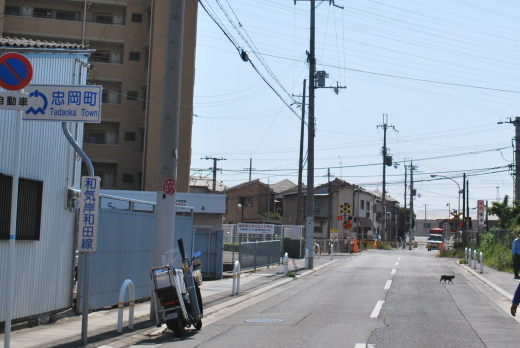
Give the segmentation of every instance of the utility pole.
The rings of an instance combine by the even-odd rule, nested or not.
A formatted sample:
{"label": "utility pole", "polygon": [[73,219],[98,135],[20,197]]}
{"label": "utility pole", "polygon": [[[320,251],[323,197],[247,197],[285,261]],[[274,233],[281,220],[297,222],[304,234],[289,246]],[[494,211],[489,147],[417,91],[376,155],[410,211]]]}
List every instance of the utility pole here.
{"label": "utility pole", "polygon": [[306,219],[306,247],[309,256],[308,263],[309,270],[313,268],[313,264],[314,224],[314,149],[315,123],[314,112],[315,107],[314,103],[315,87],[316,60],[315,55],[315,0],[310,0],[310,49],[308,57],[309,61],[309,105],[308,128],[308,150],[307,181]]}
{"label": "utility pole", "polygon": [[384,132],[384,142],[382,150],[383,162],[382,160],[383,166],[382,195],[382,232],[381,234],[383,239],[386,240],[387,239],[386,232],[386,212],[387,208],[386,199],[386,167],[392,165],[392,157],[388,155],[388,150],[386,146],[386,140],[387,128],[392,128],[397,131],[393,125],[389,126],[387,124],[388,115],[383,113],[383,124],[376,127],[379,128],[383,128]]}
{"label": "utility pole", "polygon": [[[161,256],[167,251],[175,247],[175,197],[177,174],[179,126],[182,67],[182,60],[184,28],[184,18],[185,0],[178,1],[169,1],[168,12],[168,26],[164,43],[166,55],[165,59],[163,97],[163,102],[161,122],[158,179],[155,228],[154,235],[154,247],[152,263],[152,267],[162,266]],[[155,317],[155,306],[152,299],[150,309],[150,318]]]}
{"label": "utility pole", "polygon": [[424,204],[425,212],[424,223],[423,227],[424,229],[424,233],[426,236],[427,222],[427,204]]}
{"label": "utility pole", "polygon": [[303,83],[303,89],[302,112],[301,123],[300,146],[299,160],[298,179],[297,201],[296,206],[297,208],[296,213],[296,225],[302,225],[301,197],[302,199],[302,183],[303,161],[304,134],[306,99],[306,81],[304,78]]}
{"label": "utility pole", "polygon": [[213,181],[212,192],[215,193],[216,191],[216,174],[217,170],[222,170],[219,168],[217,168],[217,161],[225,160],[224,158],[220,158],[210,157],[206,156],[207,157],[203,158],[200,159],[213,160],[213,167],[211,168],[213,173]]}
{"label": "utility pole", "polygon": [[[313,268],[313,261],[314,253],[312,252],[314,247],[314,148],[315,126],[315,105],[314,101],[316,88],[333,88],[336,93],[342,88],[347,87],[324,87],[325,77],[329,76],[324,71],[320,71],[318,84],[315,83],[316,75],[315,40],[315,4],[316,0],[310,0],[310,48],[308,53],[309,71],[309,100],[308,123],[308,146],[307,150],[308,154],[307,167],[307,197],[305,206],[306,214],[306,242],[305,246],[309,251],[308,266],[309,270]],[[328,5],[343,8],[334,4],[334,0],[330,0]],[[297,1],[304,1],[302,0],[294,0],[294,4]]]}
{"label": "utility pole", "polygon": [[404,165],[405,170],[404,189],[404,204],[403,229],[403,242],[405,242],[406,238],[406,232],[407,222],[406,215],[407,209],[406,211],[407,205],[406,206],[407,198],[407,170],[408,166],[406,165]]}
{"label": "utility pole", "polygon": [[250,158],[250,163],[249,168],[244,169],[249,171],[249,181],[253,180],[252,179],[252,171],[257,169],[253,168],[252,167],[252,158]]}
{"label": "utility pole", "polygon": [[414,185],[413,178],[413,172],[416,168],[418,168],[413,165],[413,161],[411,161],[410,168],[410,211],[409,242],[410,242],[409,246],[409,250],[412,250],[413,248],[412,244],[414,239],[414,234],[413,230],[414,226],[414,209],[413,198],[415,195],[414,188],[413,183]]}
{"label": "utility pole", "polygon": [[514,141],[515,139],[514,154],[515,154],[514,159],[515,160],[514,167],[515,168],[514,173],[515,178],[514,185],[514,201],[520,200],[520,117],[517,116],[513,121],[510,117],[508,121],[501,121],[497,124],[509,123],[515,125],[515,134]]}

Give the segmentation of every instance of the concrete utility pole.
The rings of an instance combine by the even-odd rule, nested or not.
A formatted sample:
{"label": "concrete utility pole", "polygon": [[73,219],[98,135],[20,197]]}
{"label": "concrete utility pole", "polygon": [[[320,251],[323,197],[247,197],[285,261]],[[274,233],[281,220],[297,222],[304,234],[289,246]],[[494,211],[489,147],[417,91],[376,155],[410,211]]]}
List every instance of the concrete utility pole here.
{"label": "concrete utility pole", "polygon": [[249,168],[244,169],[249,171],[249,181],[253,180],[252,179],[252,171],[257,169],[253,168],[252,167],[252,158],[250,158],[250,161]]}
{"label": "concrete utility pole", "polygon": [[403,239],[404,243],[406,239],[406,233],[407,221],[406,217],[407,207],[406,201],[407,203],[407,170],[408,166],[406,165],[404,165],[405,170],[404,187],[404,204],[403,229]]}
{"label": "concrete utility pole", "polygon": [[[153,267],[162,266],[161,257],[165,252],[174,248],[175,244],[174,228],[175,224],[175,189],[171,190],[171,186],[167,193],[162,186],[169,179],[173,179],[174,186],[177,179],[178,146],[182,65],[182,53],[184,29],[184,18],[185,0],[170,0],[168,11],[168,27],[164,44],[166,48],[166,57],[165,61],[162,118],[161,123],[158,177],[155,232],[154,239]],[[150,317],[153,318],[155,314],[155,306],[152,302],[150,310]]]}
{"label": "concrete utility pole", "polygon": [[417,168],[413,165],[413,161],[411,161],[410,166],[410,222],[409,239],[410,243],[409,246],[409,250],[413,249],[412,243],[414,238],[414,231],[413,233],[414,226],[413,222],[414,220],[414,209],[413,198],[415,194],[413,186],[414,182],[413,181],[413,171]]}
{"label": "concrete utility pole", "polygon": [[306,218],[306,248],[309,254],[308,265],[309,269],[313,269],[313,263],[314,225],[314,148],[315,126],[314,110],[315,106],[314,102],[315,88],[316,59],[315,56],[315,0],[310,0],[310,51],[308,57],[309,63],[309,105],[308,128],[308,149],[307,182]]}
{"label": "concrete utility pole", "polygon": [[302,225],[302,212],[300,208],[301,204],[302,190],[302,183],[303,161],[303,156],[305,120],[306,94],[306,81],[304,78],[303,83],[303,91],[302,108],[300,140],[299,164],[298,175],[298,184],[296,210],[296,225]]}
{"label": "concrete utility pole", "polygon": [[[210,157],[206,156],[207,157],[203,158],[200,159],[213,160],[213,167],[211,168],[213,173],[213,178],[212,193],[215,193],[216,191],[216,173],[219,168],[217,168],[217,161],[225,160],[224,158],[220,158]],[[251,176],[250,179],[251,181]]]}
{"label": "concrete utility pole", "polygon": [[515,125],[515,136],[514,138],[515,142],[514,155],[515,153],[514,160],[515,160],[514,167],[515,168],[514,173],[515,180],[514,183],[514,200],[520,200],[520,117],[517,116],[513,121],[510,117],[508,121],[501,121],[497,124],[509,123]]}
{"label": "concrete utility pole", "polygon": [[383,169],[382,192],[382,222],[381,235],[384,240],[388,239],[387,238],[386,233],[386,212],[387,208],[386,195],[386,167],[392,165],[392,157],[388,155],[388,150],[386,146],[386,139],[387,128],[392,128],[397,131],[394,126],[388,126],[386,122],[387,122],[388,116],[387,114],[383,114],[383,124],[376,127],[379,128],[383,128],[384,132],[384,142],[382,150],[383,162],[382,160],[383,165]]}
{"label": "concrete utility pole", "polygon": [[[310,0],[310,48],[308,53],[309,71],[309,95],[308,128],[308,136],[307,185],[306,214],[306,247],[309,251],[308,266],[311,270],[313,267],[314,229],[314,146],[315,128],[314,101],[315,89],[322,86],[316,86],[315,80],[316,76],[315,40],[315,0]],[[333,88],[337,94],[339,89],[344,87],[336,86],[338,87],[324,87],[327,88]],[[341,8],[343,7],[338,6],[331,0],[328,4]],[[321,77],[323,82],[326,73],[322,72]],[[294,4],[297,1],[304,1],[302,0],[294,0]]]}

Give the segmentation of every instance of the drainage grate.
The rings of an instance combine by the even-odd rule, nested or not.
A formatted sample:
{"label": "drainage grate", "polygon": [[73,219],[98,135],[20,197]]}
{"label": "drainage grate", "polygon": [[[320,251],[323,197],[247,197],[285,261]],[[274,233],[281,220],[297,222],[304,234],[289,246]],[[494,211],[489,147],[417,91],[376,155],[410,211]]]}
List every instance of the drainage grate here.
{"label": "drainage grate", "polygon": [[249,320],[245,320],[245,322],[254,323],[267,323],[280,322],[284,321],[281,319],[247,319]]}

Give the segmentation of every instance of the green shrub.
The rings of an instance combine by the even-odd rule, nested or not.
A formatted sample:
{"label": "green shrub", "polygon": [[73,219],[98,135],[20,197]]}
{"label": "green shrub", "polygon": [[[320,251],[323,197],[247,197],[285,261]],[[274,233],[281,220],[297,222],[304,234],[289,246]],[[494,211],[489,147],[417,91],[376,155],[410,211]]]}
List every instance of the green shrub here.
{"label": "green shrub", "polygon": [[483,235],[481,241],[481,250],[483,254],[483,260],[485,265],[498,270],[512,273],[511,241],[513,233],[511,233],[503,238],[499,238],[497,234],[492,231]]}

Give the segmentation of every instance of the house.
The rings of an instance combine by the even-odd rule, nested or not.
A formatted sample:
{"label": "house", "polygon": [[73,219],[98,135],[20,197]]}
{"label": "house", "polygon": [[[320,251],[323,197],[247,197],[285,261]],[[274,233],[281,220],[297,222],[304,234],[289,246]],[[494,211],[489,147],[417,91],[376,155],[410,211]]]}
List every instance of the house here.
{"label": "house", "polygon": [[[382,194],[379,190],[375,190],[370,192],[376,197],[377,204],[376,205],[376,215],[375,220],[376,234],[381,235],[384,240],[393,240],[400,235],[399,234],[397,228],[398,222],[399,202],[390,196],[386,194],[386,210],[386,218],[384,231],[383,232],[382,207]],[[401,235],[400,237],[402,238],[405,236]]]}
{"label": "house", "polygon": [[[198,176],[191,176],[190,179],[189,193],[213,193],[213,179],[208,177]],[[215,182],[215,192],[220,193],[228,187],[220,182]]]}
{"label": "house", "polygon": [[268,212],[273,212],[275,208],[275,194],[268,184],[262,183],[259,179],[250,181],[226,189],[222,192],[227,195],[226,202],[226,211],[224,218],[226,224],[233,224],[245,222],[250,223],[268,223],[281,224],[282,220],[276,220],[270,219],[266,216]]}
{"label": "house", "polygon": [[[376,196],[372,193],[357,185],[351,184],[343,180],[337,178],[327,183],[315,187],[314,192],[314,234],[316,239],[329,239],[331,230],[337,231],[339,239],[344,239],[348,237],[361,238],[365,238],[369,235],[374,234],[373,211],[374,213],[376,202]],[[300,201],[300,205],[298,207],[297,186],[282,193],[284,197],[284,224],[296,224],[298,214],[301,214],[300,221],[305,215],[305,203],[306,189],[303,190],[303,197]]]}

